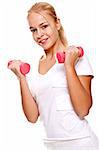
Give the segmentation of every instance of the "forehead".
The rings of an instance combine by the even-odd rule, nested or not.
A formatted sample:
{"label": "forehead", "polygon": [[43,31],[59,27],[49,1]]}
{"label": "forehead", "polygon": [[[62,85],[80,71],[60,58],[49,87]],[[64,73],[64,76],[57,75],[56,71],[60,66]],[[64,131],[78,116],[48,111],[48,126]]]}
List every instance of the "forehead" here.
{"label": "forehead", "polygon": [[43,12],[39,13],[31,12],[33,13],[30,13],[28,17],[29,25],[35,27],[41,24],[42,23],[51,23],[53,20],[53,18],[49,15],[48,14]]}

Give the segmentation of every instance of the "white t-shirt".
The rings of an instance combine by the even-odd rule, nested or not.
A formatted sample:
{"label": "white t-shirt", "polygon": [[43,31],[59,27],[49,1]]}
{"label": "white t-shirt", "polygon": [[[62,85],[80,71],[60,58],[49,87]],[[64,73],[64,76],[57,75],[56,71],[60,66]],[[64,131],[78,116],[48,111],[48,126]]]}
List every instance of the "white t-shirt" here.
{"label": "white t-shirt", "polygon": [[[45,139],[46,141],[63,140],[75,139],[85,137],[90,135],[90,129],[87,120],[83,119],[83,120],[80,119],[75,112],[71,103],[70,96],[69,97],[68,87],[66,79],[66,72],[63,64],[56,63],[47,73],[43,75],[37,72],[33,75],[31,79],[27,78],[30,80],[29,85],[31,89],[31,91],[38,105],[39,110],[40,114],[40,118],[43,122],[46,131],[46,135]],[[92,69],[88,60],[88,59],[84,53],[84,56],[81,58],[79,60],[75,66],[75,68],[77,75],[93,75]],[[38,66],[37,69],[38,71]],[[80,102],[80,97],[79,100]]]}

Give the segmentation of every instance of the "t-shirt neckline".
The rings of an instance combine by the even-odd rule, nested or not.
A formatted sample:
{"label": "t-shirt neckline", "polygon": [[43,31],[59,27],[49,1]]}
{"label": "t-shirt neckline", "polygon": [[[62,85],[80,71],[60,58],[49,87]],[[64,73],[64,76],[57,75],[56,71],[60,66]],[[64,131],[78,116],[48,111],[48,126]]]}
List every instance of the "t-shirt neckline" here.
{"label": "t-shirt neckline", "polygon": [[55,63],[46,73],[42,74],[38,71],[38,68],[37,71],[38,75],[43,77],[47,76],[51,71],[52,73],[53,68],[57,65],[59,64],[55,62]]}

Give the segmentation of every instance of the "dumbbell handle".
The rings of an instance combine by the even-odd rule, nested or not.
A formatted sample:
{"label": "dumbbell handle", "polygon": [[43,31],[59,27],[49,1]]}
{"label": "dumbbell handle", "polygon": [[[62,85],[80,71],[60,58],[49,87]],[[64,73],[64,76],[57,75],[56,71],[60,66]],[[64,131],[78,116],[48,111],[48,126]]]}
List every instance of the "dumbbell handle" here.
{"label": "dumbbell handle", "polygon": [[[65,59],[65,52],[57,52],[56,55],[57,59],[59,63],[64,63]],[[78,46],[80,47],[76,47],[79,49],[79,57],[82,57],[84,55],[84,51],[82,47]]]}
{"label": "dumbbell handle", "polygon": [[[30,65],[27,63],[21,63],[20,68],[20,72],[24,75],[26,75],[30,70]],[[8,66],[14,61],[12,60],[8,62]]]}

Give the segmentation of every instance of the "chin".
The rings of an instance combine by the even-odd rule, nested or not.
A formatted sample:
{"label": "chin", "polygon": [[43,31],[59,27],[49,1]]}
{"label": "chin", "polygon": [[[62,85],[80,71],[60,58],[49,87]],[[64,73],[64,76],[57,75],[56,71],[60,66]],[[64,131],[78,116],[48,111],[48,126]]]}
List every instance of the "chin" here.
{"label": "chin", "polygon": [[42,48],[46,51],[47,51],[53,46],[42,46]]}
{"label": "chin", "polygon": [[53,48],[54,46],[54,44],[49,44],[41,47],[46,51],[47,51]]}

